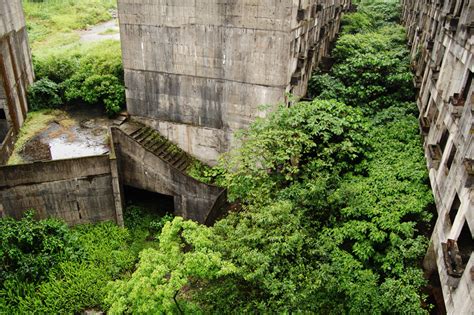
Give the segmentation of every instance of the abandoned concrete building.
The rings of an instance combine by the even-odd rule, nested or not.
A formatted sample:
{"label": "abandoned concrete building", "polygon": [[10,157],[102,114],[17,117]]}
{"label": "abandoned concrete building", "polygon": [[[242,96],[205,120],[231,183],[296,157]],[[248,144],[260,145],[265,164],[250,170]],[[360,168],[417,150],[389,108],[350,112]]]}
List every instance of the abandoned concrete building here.
{"label": "abandoned concrete building", "polygon": [[[219,155],[238,144],[233,136],[235,131],[246,127],[257,118],[267,113],[259,105],[291,102],[286,93],[304,97],[309,76],[325,56],[339,29],[342,14],[350,8],[350,0],[239,0],[231,1],[199,0],[161,1],[118,0],[128,111],[134,120],[119,119],[110,131],[110,153],[104,155],[0,167],[0,215],[19,217],[27,208],[35,208],[40,218],[52,216],[62,218],[71,225],[109,220],[122,224],[123,187],[127,186],[172,197],[175,214],[207,224],[215,220],[226,201],[226,190],[196,180],[188,174],[196,158],[213,165]],[[470,314],[474,308],[474,241],[474,84],[474,0],[401,0],[415,74],[420,121],[431,184],[437,208],[437,219],[424,265],[428,276],[442,288],[439,297],[449,314]],[[20,0],[0,0],[0,142],[0,165],[4,164],[27,111],[25,91],[33,79],[31,60]]]}
{"label": "abandoned concrete building", "polygon": [[127,108],[131,115],[155,129],[189,153],[210,164],[215,163],[219,155],[235,145],[234,131],[246,127],[258,117],[266,113],[258,107],[262,105],[273,105],[287,101],[286,92],[301,98],[305,93],[308,80],[317,63],[327,54],[329,46],[338,32],[342,13],[350,7],[349,0],[267,0],[263,1],[249,0],[223,1],[211,0],[153,1],[119,0],[118,4],[127,95]]}
{"label": "abandoned concrete building", "polygon": [[19,130],[26,116],[27,109],[26,90],[33,80],[33,73],[30,53],[25,21],[22,8],[21,0],[1,0],[0,3],[0,165],[5,162],[11,151],[13,146],[15,135]]}
{"label": "abandoned concrete building", "polygon": [[431,184],[437,208],[438,215],[429,250],[425,260],[425,269],[436,280],[440,281],[446,311],[450,314],[471,314],[474,309],[474,257],[473,253],[474,215],[474,89],[473,81],[474,61],[474,1],[464,0],[403,0],[403,19],[407,28],[413,63],[416,74],[416,86],[419,91],[417,102],[420,113],[420,127],[423,137]]}
{"label": "abandoned concrete building", "polygon": [[[0,214],[19,217],[25,209],[35,208],[40,218],[52,216],[62,218],[71,225],[109,220],[122,224],[123,185],[172,197],[175,214],[207,224],[211,224],[226,201],[226,190],[194,180],[188,173],[197,157],[209,163],[215,162],[219,154],[229,149],[233,131],[247,126],[257,117],[265,113],[257,107],[262,104],[274,105],[285,100],[285,93],[290,92],[298,96],[304,95],[310,74],[327,52],[338,30],[343,12],[349,8],[349,0],[283,2],[271,1],[238,1],[234,4],[218,1],[197,3],[189,1],[166,2],[118,1],[127,90],[127,107],[134,121],[119,120],[110,133],[110,154],[76,159],[58,160],[13,166],[0,166]],[[14,4],[3,0],[2,4],[16,8],[20,2]],[[16,15],[18,19],[24,24],[23,15]],[[29,64],[30,59],[20,61]],[[170,140],[182,148],[176,147]]]}

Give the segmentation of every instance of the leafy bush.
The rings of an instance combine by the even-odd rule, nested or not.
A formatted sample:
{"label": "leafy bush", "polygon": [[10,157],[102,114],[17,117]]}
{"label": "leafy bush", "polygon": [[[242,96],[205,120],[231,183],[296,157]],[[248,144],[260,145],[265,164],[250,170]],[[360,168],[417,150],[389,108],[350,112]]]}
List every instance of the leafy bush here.
{"label": "leafy bush", "polygon": [[308,83],[308,93],[307,97],[311,99],[318,98],[328,100],[332,99],[337,100],[343,100],[345,93],[345,87],[343,83],[339,80],[330,74],[326,74],[314,73],[310,79]]}
{"label": "leafy bush", "polygon": [[34,211],[27,211],[22,219],[17,221],[11,218],[6,218],[0,219],[0,285],[8,280],[12,280],[22,282],[38,282],[47,278],[49,271],[61,262],[68,260],[74,260],[79,258],[78,243],[77,238],[72,234],[64,223],[54,219],[50,219],[38,221],[34,220]]}
{"label": "leafy bush", "polygon": [[48,79],[58,84],[59,84],[70,78],[73,74],[79,70],[79,58],[72,56],[64,54],[57,54],[49,56],[42,58],[38,58],[33,55],[33,61],[35,72],[36,77],[40,79]]}
{"label": "leafy bush", "polygon": [[[125,102],[125,88],[118,78],[112,75],[91,75],[82,82],[73,80],[66,81],[66,99],[70,101],[75,100],[82,100],[90,104],[104,104],[106,113],[111,116],[120,112]],[[67,86],[68,83],[71,83],[71,86]]]}
{"label": "leafy bush", "polygon": [[[121,228],[110,222],[93,225],[83,225],[70,229],[62,222],[55,220],[33,221],[33,214],[29,214],[21,221],[6,219],[0,219],[1,250],[2,264],[0,268],[2,277],[0,291],[0,313],[14,314],[33,313],[53,314],[60,313],[78,313],[88,308],[96,308],[103,309],[107,283],[125,276],[133,271],[140,251],[151,246],[145,240],[148,234],[139,233],[139,228],[129,230]],[[153,228],[159,228],[157,222]],[[62,239],[71,239],[68,243]],[[17,247],[26,253],[20,253]]]}
{"label": "leafy bush", "polygon": [[333,100],[315,100],[311,102],[299,103],[289,108],[281,107],[264,120],[259,120],[241,135],[243,142],[242,146],[229,155],[229,159],[223,161],[222,168],[227,170],[224,183],[228,188],[228,195],[231,200],[250,200],[255,201],[267,198],[290,184],[299,180],[306,170],[304,166],[309,165],[318,171],[329,170],[336,176],[341,172],[351,169],[352,165],[361,159],[368,147],[364,137],[366,131],[360,111]]}
{"label": "leafy bush", "polygon": [[[391,107],[401,102],[411,101],[415,95],[412,85],[413,76],[410,70],[408,52],[405,46],[406,37],[403,27],[382,22],[382,27],[376,27],[359,33],[342,35],[338,40],[333,51],[336,62],[330,74],[323,75],[316,73],[312,76],[308,89],[308,95],[322,99],[334,98],[344,102],[349,105],[361,108],[367,114],[375,113],[379,109]],[[375,19],[370,10],[365,13],[369,17]]]}
{"label": "leafy bush", "polygon": [[[181,218],[175,218],[172,222],[168,222],[164,227],[160,237],[159,250],[147,249],[140,253],[140,263],[136,271],[129,280],[123,281],[119,280],[109,284],[107,302],[111,306],[109,312],[113,314],[132,313],[146,313],[153,314],[187,312],[197,312],[196,304],[176,300],[180,289],[188,282],[188,278],[195,276],[205,279],[231,274],[235,267],[222,260],[219,254],[213,251],[213,241],[209,238],[213,235],[210,230],[191,221],[185,221]],[[183,252],[183,248],[191,244],[197,251]]]}
{"label": "leafy bush", "polygon": [[348,104],[363,108],[368,114],[382,108],[387,108],[401,102],[413,99],[414,95],[412,84],[413,77],[408,64],[408,57],[403,62],[389,51],[369,54],[357,54],[353,57],[348,58],[344,63],[336,65],[333,70],[333,75],[338,79],[342,81],[346,87],[344,96]]}
{"label": "leafy bush", "polygon": [[[43,92],[45,100],[41,99],[37,100],[36,94],[31,95],[31,109],[35,109],[62,105],[66,102],[75,102],[93,105],[103,105],[106,113],[111,117],[121,111],[125,104],[125,91],[123,77],[123,70],[119,45],[113,42],[104,42],[90,47],[85,50],[62,51],[53,55],[34,59],[34,64],[38,80],[33,87],[37,84],[44,90],[50,87],[50,93]],[[43,81],[49,83],[46,87]],[[37,107],[39,102],[43,107]]]}
{"label": "leafy bush", "polygon": [[368,15],[363,12],[357,12],[350,14],[344,16],[341,22],[342,34],[355,34],[361,32],[365,32],[373,30],[373,20]]}
{"label": "leafy bush", "polygon": [[44,78],[35,82],[29,87],[28,92],[28,102],[30,110],[36,110],[48,108],[56,108],[60,107],[63,103],[61,96],[60,86],[56,83],[46,78]]}

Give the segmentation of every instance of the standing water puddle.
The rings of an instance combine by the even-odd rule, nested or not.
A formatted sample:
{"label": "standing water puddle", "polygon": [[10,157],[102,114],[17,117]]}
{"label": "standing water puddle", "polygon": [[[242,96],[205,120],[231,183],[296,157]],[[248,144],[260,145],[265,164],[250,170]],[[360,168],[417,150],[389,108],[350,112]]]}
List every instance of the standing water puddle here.
{"label": "standing water puddle", "polygon": [[51,160],[73,158],[105,154],[109,152],[108,135],[108,128],[111,124],[111,120],[104,116],[100,109],[86,108],[82,107],[69,110],[59,117],[50,123],[48,127],[37,134],[27,142],[20,154],[25,162],[31,162],[39,160]]}

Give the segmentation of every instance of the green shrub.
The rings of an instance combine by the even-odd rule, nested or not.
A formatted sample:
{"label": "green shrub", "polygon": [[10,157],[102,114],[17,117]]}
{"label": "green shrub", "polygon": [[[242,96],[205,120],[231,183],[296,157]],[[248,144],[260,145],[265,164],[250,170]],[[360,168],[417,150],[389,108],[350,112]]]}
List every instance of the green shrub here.
{"label": "green shrub", "polygon": [[348,14],[344,16],[341,22],[342,34],[355,34],[361,32],[367,32],[373,30],[373,22],[371,18],[366,14],[362,12],[355,12],[357,13]]}
{"label": "green shrub", "polygon": [[46,78],[37,81],[32,84],[28,89],[28,102],[30,110],[36,110],[48,108],[56,108],[60,107],[63,103],[61,96],[61,91],[60,86],[56,83]]}
{"label": "green shrub", "polygon": [[21,282],[38,282],[47,278],[49,271],[61,262],[68,260],[74,260],[80,258],[81,253],[79,250],[77,238],[71,233],[66,224],[57,220],[51,219],[38,221],[34,220],[34,211],[28,211],[21,220],[17,220],[10,218],[6,218],[0,219],[0,284],[7,280],[13,280]]}
{"label": "green shrub", "polygon": [[49,280],[42,283],[37,287],[34,293],[27,295],[19,301],[17,305],[11,309],[18,313],[25,314],[70,314],[79,313],[86,309],[102,307],[102,302],[106,294],[105,287],[110,278],[105,269],[95,265],[75,262],[65,262],[60,264],[55,272],[50,274]]}
{"label": "green shrub", "polygon": [[310,79],[308,83],[308,92],[307,97],[311,99],[317,98],[329,100],[329,99],[342,100],[344,99],[345,91],[345,87],[341,81],[329,74],[314,73]]}
{"label": "green shrub", "polygon": [[38,80],[33,86],[39,91],[32,95],[30,107],[33,109],[58,107],[67,102],[83,103],[103,106],[105,111],[109,116],[113,116],[122,110],[125,105],[125,91],[123,77],[123,70],[120,49],[116,43],[110,42],[104,42],[90,47],[84,50],[63,51],[50,56],[33,59]]}
{"label": "green shrub", "polygon": [[59,84],[70,78],[75,73],[79,70],[79,63],[80,59],[74,56],[63,54],[56,54],[41,58],[33,57],[33,61],[35,73],[37,79],[48,79],[58,84]]}

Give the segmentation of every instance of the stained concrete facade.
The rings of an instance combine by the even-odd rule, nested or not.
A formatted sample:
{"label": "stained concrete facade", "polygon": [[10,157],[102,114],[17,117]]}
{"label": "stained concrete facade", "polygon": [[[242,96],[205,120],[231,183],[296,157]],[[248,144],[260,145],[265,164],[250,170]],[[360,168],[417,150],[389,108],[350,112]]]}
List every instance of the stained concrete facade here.
{"label": "stained concrete facade", "polygon": [[4,163],[6,158],[10,154],[15,135],[23,123],[28,109],[26,97],[26,91],[28,87],[34,79],[30,52],[21,0],[0,0],[0,146],[0,165]]}
{"label": "stained concrete facade", "polygon": [[448,314],[474,314],[474,256],[472,252],[474,245],[473,237],[474,231],[474,89],[473,81],[474,63],[474,0],[402,0],[404,22],[407,26],[409,41],[412,51],[413,66],[416,73],[415,85],[419,90],[417,103],[420,111],[420,124],[423,137],[431,184],[437,207],[437,219],[425,263],[428,274],[439,276],[444,303]]}
{"label": "stained concrete facade", "polygon": [[292,93],[299,98],[304,95],[311,72],[326,53],[339,28],[341,16],[350,4],[349,0],[182,0],[175,1],[154,0],[119,0],[118,4],[127,97],[127,108],[131,115],[156,129],[187,152],[210,164],[215,163],[219,154],[227,151],[237,143],[232,134],[238,129],[245,128],[258,117],[265,115],[267,110],[261,109],[261,105],[273,105],[287,101],[285,93]]}
{"label": "stained concrete facade", "polygon": [[40,219],[51,217],[59,218],[72,225],[105,221],[113,221],[123,226],[122,206],[121,195],[119,189],[118,177],[114,176],[117,172],[112,169],[116,166],[113,158],[106,156],[93,156],[84,158],[52,161],[0,167],[0,216],[9,216],[19,219],[27,209],[34,209]]}

